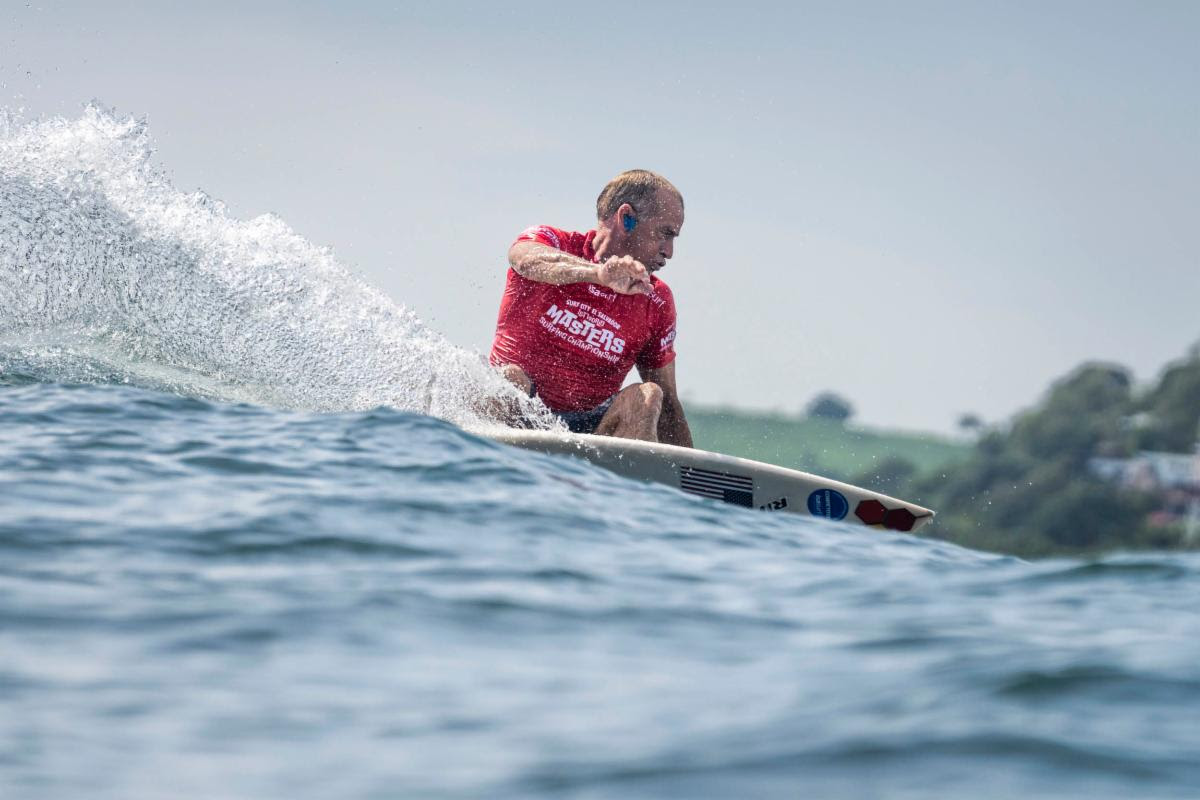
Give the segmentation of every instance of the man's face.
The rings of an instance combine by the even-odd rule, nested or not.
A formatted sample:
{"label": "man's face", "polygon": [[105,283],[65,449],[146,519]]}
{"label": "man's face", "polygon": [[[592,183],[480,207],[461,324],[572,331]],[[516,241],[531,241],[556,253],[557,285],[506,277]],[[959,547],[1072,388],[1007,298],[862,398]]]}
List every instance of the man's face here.
{"label": "man's face", "polygon": [[633,215],[638,220],[634,230],[626,233],[623,228],[618,229],[626,235],[625,253],[640,261],[652,272],[662,268],[672,256],[674,239],[679,235],[684,219],[683,203],[672,192],[659,192],[653,205],[644,209],[635,209]]}

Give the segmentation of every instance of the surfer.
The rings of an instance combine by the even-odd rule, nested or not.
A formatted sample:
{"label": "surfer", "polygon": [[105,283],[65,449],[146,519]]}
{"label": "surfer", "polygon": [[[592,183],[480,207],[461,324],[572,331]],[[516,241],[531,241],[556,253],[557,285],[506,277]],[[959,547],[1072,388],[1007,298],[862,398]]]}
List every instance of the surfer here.
{"label": "surfer", "polygon": [[[655,274],[670,259],[685,216],[682,194],[664,177],[643,169],[622,172],[605,186],[597,200],[597,228],[580,234],[540,224],[523,231],[509,249],[509,268],[490,359],[517,388],[539,399],[573,431],[692,446],[692,437],[677,393],[675,367],[676,310],[670,288]],[[643,382],[620,388],[635,365]]]}

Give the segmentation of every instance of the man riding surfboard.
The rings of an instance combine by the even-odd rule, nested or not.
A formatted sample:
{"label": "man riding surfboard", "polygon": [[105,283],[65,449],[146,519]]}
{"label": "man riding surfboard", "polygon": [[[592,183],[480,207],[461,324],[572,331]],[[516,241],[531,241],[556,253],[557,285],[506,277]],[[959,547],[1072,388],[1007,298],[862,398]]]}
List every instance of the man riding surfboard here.
{"label": "man riding surfboard", "polygon": [[[692,446],[692,439],[676,387],[674,342],[676,317],[673,295],[667,284],[654,274],[673,256],[673,244],[684,222],[683,196],[663,177],[647,170],[630,170],[609,181],[597,199],[597,226],[584,234],[541,225],[524,230],[509,249],[509,268],[490,359],[516,387],[538,398],[573,431]],[[633,366],[643,382],[620,388]]]}

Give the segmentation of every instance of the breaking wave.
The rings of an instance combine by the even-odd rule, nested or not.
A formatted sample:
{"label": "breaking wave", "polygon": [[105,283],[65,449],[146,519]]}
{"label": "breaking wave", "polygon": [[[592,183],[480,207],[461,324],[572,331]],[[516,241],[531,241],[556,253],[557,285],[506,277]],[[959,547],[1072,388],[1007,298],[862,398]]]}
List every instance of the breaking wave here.
{"label": "breaking wave", "polygon": [[540,404],[522,397],[490,369],[481,355],[458,348],[338,263],[329,249],[312,244],[272,214],[245,220],[233,218],[221,202],[202,192],[178,191],[154,161],[154,145],[145,122],[90,104],[78,119],[54,118],[26,123],[11,111],[0,116],[0,373],[56,382],[125,383],[201,397],[311,411],[351,411],[383,406],[433,415],[473,428],[488,424],[479,410],[488,397],[515,405],[537,428],[555,425]]}

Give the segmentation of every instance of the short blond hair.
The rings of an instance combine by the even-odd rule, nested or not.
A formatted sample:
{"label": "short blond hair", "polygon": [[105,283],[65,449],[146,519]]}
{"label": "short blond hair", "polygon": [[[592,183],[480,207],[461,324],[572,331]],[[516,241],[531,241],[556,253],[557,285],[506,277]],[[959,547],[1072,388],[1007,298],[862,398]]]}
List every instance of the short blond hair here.
{"label": "short blond hair", "polygon": [[597,216],[599,220],[604,220],[616,213],[620,206],[627,203],[635,208],[648,210],[655,195],[662,190],[671,192],[683,203],[682,195],[670,181],[658,174],[647,170],[636,169],[622,172],[610,181],[604,188],[597,199]]}

